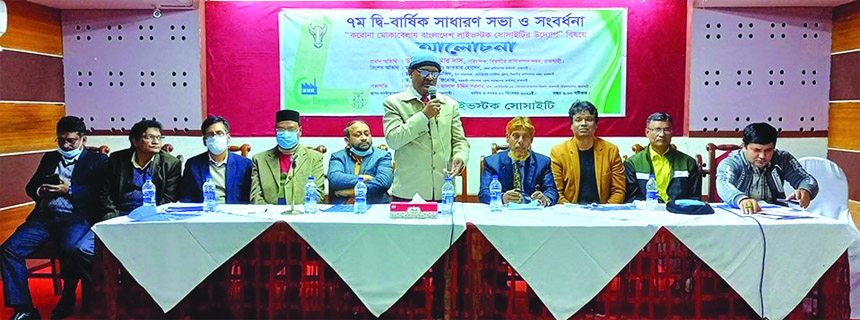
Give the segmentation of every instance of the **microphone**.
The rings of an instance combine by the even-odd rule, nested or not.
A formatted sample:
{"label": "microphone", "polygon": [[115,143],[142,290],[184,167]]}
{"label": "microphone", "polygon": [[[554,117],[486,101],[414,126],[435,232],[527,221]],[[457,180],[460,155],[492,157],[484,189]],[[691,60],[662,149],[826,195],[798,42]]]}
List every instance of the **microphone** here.
{"label": "microphone", "polygon": [[[429,86],[428,89],[429,100],[437,99],[436,98],[437,94],[437,90],[436,86]],[[438,114],[435,116],[434,117],[438,124]]]}

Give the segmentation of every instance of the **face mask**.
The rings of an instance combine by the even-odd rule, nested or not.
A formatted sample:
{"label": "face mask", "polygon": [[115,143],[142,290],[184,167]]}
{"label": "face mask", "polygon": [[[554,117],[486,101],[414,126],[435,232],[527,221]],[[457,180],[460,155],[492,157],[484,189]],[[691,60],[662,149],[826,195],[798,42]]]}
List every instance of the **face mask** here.
{"label": "face mask", "polygon": [[371,154],[372,154],[373,150],[372,147],[371,147],[364,151],[359,150],[353,147],[350,147],[350,148],[352,152],[353,153],[361,157],[365,157]]}
{"label": "face mask", "polygon": [[227,150],[228,146],[228,136],[217,137],[219,136],[214,136],[206,139],[206,146],[209,151],[210,152],[215,155],[220,155]]}
{"label": "face mask", "polygon": [[276,138],[278,145],[280,148],[288,150],[293,148],[297,145],[298,141],[298,132],[290,131],[277,131]]}
{"label": "face mask", "polygon": [[58,152],[64,157],[68,159],[71,159],[76,157],[82,152],[82,148],[78,148],[68,151],[63,150],[62,148],[58,148]]}

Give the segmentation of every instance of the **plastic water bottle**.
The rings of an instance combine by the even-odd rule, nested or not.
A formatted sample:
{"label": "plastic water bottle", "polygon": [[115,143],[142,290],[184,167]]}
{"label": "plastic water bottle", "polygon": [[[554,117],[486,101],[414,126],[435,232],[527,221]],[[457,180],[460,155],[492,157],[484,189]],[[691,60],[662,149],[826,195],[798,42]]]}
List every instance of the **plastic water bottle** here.
{"label": "plastic water bottle", "polygon": [[498,180],[498,175],[492,175],[492,180],[489,186],[490,194],[490,212],[502,212],[502,202],[501,198],[502,192],[502,188],[501,184]]}
{"label": "plastic water bottle", "polygon": [[217,211],[216,184],[212,181],[211,175],[207,175],[204,182],[202,186],[203,196],[203,200],[204,204],[203,207],[203,211],[209,213]]}
{"label": "plastic water bottle", "polygon": [[364,181],[363,177],[359,177],[356,182],[354,189],[354,195],[355,199],[354,203],[353,212],[356,214],[365,214],[367,210],[367,187]]}
{"label": "plastic water bottle", "polygon": [[147,176],[145,182],[142,187],[142,198],[144,206],[156,206],[156,187],[151,180],[151,176]]}
{"label": "plastic water bottle", "polygon": [[657,209],[658,205],[658,197],[659,199],[657,183],[654,174],[651,174],[646,184],[646,205],[649,210]]}
{"label": "plastic water bottle", "polygon": [[308,181],[304,188],[304,214],[315,214],[317,211],[317,187],[312,176],[308,177]]}
{"label": "plastic water bottle", "polygon": [[442,199],[441,208],[439,209],[439,213],[448,215],[452,214],[453,210],[453,206],[455,191],[452,181],[451,177],[446,177],[443,185],[441,191]]}

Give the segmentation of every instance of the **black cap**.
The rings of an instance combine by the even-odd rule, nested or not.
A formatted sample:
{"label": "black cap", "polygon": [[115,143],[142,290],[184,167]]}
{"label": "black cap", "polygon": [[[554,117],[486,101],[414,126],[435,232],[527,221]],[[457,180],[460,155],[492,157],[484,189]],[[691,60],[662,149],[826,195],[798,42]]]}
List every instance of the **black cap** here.
{"label": "black cap", "polygon": [[300,124],[300,116],[299,112],[292,110],[279,110],[276,114],[276,124],[277,122],[286,121],[294,121]]}

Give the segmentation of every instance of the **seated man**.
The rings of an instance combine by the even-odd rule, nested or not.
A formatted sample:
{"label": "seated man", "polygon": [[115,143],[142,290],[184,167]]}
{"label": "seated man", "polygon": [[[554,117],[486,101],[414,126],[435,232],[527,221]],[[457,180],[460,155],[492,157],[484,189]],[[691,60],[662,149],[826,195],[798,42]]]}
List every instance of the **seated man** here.
{"label": "seated man", "polygon": [[595,136],[598,120],[598,111],[591,102],[576,100],[569,109],[569,118],[574,137],[552,148],[551,152],[552,170],[556,185],[559,191],[559,203],[580,203],[584,204],[599,203],[606,203],[619,204],[625,202],[625,193],[626,181],[624,167],[616,145]]}
{"label": "seated man", "polygon": [[671,147],[671,142],[673,131],[673,120],[667,113],[657,112],[650,115],[646,121],[646,135],[649,139],[649,144],[645,149],[629,158],[625,163],[627,182],[627,203],[636,200],[645,200],[646,185],[651,174],[655,175],[658,191],[658,197],[661,202],[668,202],[673,199],[686,199],[701,200],[701,174],[695,159]]}
{"label": "seated man", "polygon": [[125,215],[143,204],[142,186],[150,176],[156,188],[156,204],[160,205],[177,201],[181,171],[181,164],[178,159],[166,152],[161,152],[161,142],[163,137],[161,133],[162,125],[156,120],[143,120],[133,125],[129,134],[130,148],[112,153],[109,158],[108,178],[105,182],[102,197],[107,212],[104,218],[108,219],[120,215]]}
{"label": "seated man", "polygon": [[39,313],[33,306],[28,286],[26,257],[50,238],[57,238],[60,248],[60,259],[64,284],[63,294],[50,318],[64,318],[72,314],[75,305],[77,280],[91,281],[91,265],[94,252],[94,237],[90,227],[101,218],[99,195],[107,172],[107,155],[89,151],[84,147],[86,126],[82,118],[67,116],[59,120],[56,127],[58,150],[45,153],[32,177],[26,185],[25,191],[35,202],[34,209],[27,218],[0,247],[0,269],[2,273],[3,295],[6,306],[14,308],[12,319],[40,319]]}
{"label": "seated man", "polygon": [[271,149],[255,155],[252,159],[253,165],[250,201],[255,204],[304,204],[304,187],[309,177],[314,177],[317,188],[317,199],[320,204],[324,199],[324,187],[323,154],[314,150],[310,150],[299,144],[301,133],[300,114],[292,110],[281,110],[276,113],[276,122],[275,126],[277,146]]}
{"label": "seated man", "polygon": [[777,129],[766,123],[754,123],[745,127],[743,134],[743,140],[742,149],[731,152],[717,167],[716,182],[718,194],[725,202],[735,208],[740,208],[745,213],[749,214],[762,211],[757,201],[761,200],[772,203],[779,199],[786,199],[783,187],[786,180],[796,190],[786,198],[792,200],[797,200],[802,208],[807,208],[811,200],[817,195],[819,188],[816,179],[804,170],[798,161],[788,152],[774,149],[777,139]]}
{"label": "seated man", "polygon": [[246,204],[250,202],[251,175],[253,167],[251,160],[240,156],[230,154],[227,149],[230,141],[230,127],[226,119],[218,116],[210,116],[202,122],[201,130],[203,137],[203,142],[209,151],[190,158],[186,163],[181,185],[180,196],[180,202],[193,202],[198,203],[203,202],[202,186],[207,175],[211,176],[211,180],[216,186],[216,196],[218,203],[239,204]]}
{"label": "seated man", "polygon": [[347,144],[346,148],[332,154],[330,159],[327,177],[329,183],[330,193],[329,197],[331,204],[354,203],[354,188],[358,177],[363,177],[367,187],[367,203],[390,203],[388,191],[392,183],[392,157],[388,151],[378,149],[372,146],[372,136],[368,126],[364,121],[356,120],[348,123],[344,131],[344,139]]}
{"label": "seated man", "polygon": [[506,129],[506,139],[509,149],[487,157],[483,160],[483,168],[479,193],[480,202],[490,204],[489,184],[492,180],[492,175],[497,175],[503,191],[502,198],[503,205],[509,202],[523,203],[524,197],[530,197],[532,201],[537,201],[543,206],[555,205],[558,199],[558,194],[551,168],[550,157],[531,151],[531,144],[533,140],[535,128],[528,117],[517,117],[508,122]]}

